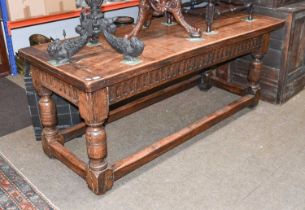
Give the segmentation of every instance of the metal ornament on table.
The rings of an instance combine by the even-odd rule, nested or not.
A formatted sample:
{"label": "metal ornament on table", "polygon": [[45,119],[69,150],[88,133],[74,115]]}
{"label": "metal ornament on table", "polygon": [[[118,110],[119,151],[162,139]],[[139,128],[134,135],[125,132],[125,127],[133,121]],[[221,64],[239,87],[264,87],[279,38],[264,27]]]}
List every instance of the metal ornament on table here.
{"label": "metal ornament on table", "polygon": [[[245,10],[247,10],[248,14],[250,15],[244,20],[250,22],[254,21],[253,15],[254,5],[254,0],[191,0],[182,4],[183,10],[183,12],[192,15],[198,15],[198,12],[193,13],[192,11],[195,9],[197,10],[202,8],[206,8],[205,17],[207,25],[205,34],[210,35],[217,34],[217,32],[213,31],[212,24],[213,26],[214,19],[216,16],[220,16],[225,14],[237,12]],[[222,6],[226,7],[226,9],[219,9],[219,7],[223,7]],[[199,14],[201,16],[202,14],[203,13]]]}
{"label": "metal ornament on table", "polygon": [[[165,12],[164,17],[165,15],[166,22],[162,22],[163,25],[169,26],[173,26],[177,24],[174,20],[174,16],[170,13],[169,12]],[[149,26],[148,24],[147,29]],[[145,24],[144,26],[146,27]]]}
{"label": "metal ornament on table", "polygon": [[[57,39],[50,43],[47,50],[49,55],[55,60],[49,62],[56,66],[64,64],[70,61],[72,56],[78,52],[88,43],[94,44],[98,43],[98,38],[100,34],[104,35],[106,40],[115,50],[123,55],[124,59],[131,63],[135,61],[138,62],[138,58],[142,53],[144,49],[144,43],[136,37],[129,39],[127,37],[121,38],[115,36],[114,33],[116,30],[116,26],[114,23],[115,18],[104,18],[104,14],[101,12],[100,8],[104,0],[84,0],[89,7],[90,8],[82,8],[80,16],[80,24],[75,29],[79,36],[71,39],[66,39],[62,41]],[[83,0],[80,0],[77,4],[82,5]]]}
{"label": "metal ornament on table", "polygon": [[[206,34],[216,34],[213,31],[212,25],[214,21],[215,16],[220,16],[225,14],[237,12],[245,10],[249,11],[248,12],[248,16],[245,20],[249,22],[254,21],[253,17],[254,5],[253,0],[243,0],[239,2],[238,1],[230,0],[208,0],[208,2],[206,10],[206,21],[207,23]],[[223,10],[219,10],[214,6],[216,5],[220,5],[223,4],[228,4],[231,6],[227,9]]]}

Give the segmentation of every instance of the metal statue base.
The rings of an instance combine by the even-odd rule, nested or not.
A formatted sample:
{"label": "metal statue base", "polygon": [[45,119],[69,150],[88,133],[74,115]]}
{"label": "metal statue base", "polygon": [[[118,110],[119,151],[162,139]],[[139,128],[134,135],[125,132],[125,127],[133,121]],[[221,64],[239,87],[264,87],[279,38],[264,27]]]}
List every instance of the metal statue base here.
{"label": "metal statue base", "polygon": [[102,45],[102,43],[101,42],[93,43],[89,42],[85,45],[88,47],[93,47]]}
{"label": "metal statue base", "polygon": [[220,33],[217,31],[212,31],[210,32],[204,32],[203,34],[207,35],[208,36],[216,35]]}
{"label": "metal statue base", "polygon": [[142,63],[142,60],[138,59],[140,58],[136,58],[132,60],[129,60],[125,59],[120,62],[120,63],[133,66],[138,64]]}
{"label": "metal statue base", "polygon": [[67,60],[56,61],[58,60],[50,60],[47,62],[53,66],[57,67],[62,66],[66,64],[70,63],[69,59],[65,59]]}
{"label": "metal statue base", "polygon": [[244,19],[240,19],[243,21],[251,23],[251,22],[255,22],[257,20],[255,19],[250,20],[247,18],[242,18]]}
{"label": "metal statue base", "polygon": [[193,42],[201,42],[205,40],[206,39],[200,38],[187,38],[188,41]]}
{"label": "metal statue base", "polygon": [[170,23],[164,22],[161,23],[161,24],[169,27],[172,26],[174,26],[178,24],[175,22]]}

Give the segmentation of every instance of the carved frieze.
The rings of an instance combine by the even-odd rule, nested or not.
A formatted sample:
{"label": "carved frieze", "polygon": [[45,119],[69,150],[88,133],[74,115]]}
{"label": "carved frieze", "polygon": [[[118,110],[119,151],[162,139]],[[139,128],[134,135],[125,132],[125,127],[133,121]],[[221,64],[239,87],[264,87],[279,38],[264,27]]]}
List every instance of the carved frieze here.
{"label": "carved frieze", "polygon": [[76,105],[78,105],[79,97],[79,90],[71,85],[47,73],[42,71],[37,71],[38,74],[34,76],[36,77],[37,75],[39,79],[40,80],[44,87],[54,92],[63,97],[72,103]]}
{"label": "carved frieze", "polygon": [[111,105],[119,101],[121,101],[135,95],[168,82],[195,72],[214,65],[218,63],[224,62],[252,52],[261,47],[262,43],[262,37],[256,37],[254,38],[248,39],[241,42],[229,44],[225,46],[206,51],[207,52],[197,55],[181,60],[172,63],[155,70],[136,76],[132,78],[109,87],[109,99]]}

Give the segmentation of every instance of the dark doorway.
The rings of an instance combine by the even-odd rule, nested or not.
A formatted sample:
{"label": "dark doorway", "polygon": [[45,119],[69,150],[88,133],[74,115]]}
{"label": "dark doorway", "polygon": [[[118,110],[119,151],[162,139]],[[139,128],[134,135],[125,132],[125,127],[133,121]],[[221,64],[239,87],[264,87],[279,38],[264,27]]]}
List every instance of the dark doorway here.
{"label": "dark doorway", "polygon": [[9,64],[7,54],[6,47],[3,34],[2,25],[0,21],[0,77],[1,77],[5,76],[9,74]]}

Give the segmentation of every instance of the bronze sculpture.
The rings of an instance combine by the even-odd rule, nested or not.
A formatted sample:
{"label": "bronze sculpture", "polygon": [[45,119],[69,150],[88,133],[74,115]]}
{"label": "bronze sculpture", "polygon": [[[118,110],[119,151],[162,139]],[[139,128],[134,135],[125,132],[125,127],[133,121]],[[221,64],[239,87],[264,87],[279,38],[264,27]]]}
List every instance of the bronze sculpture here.
{"label": "bronze sculpture", "polygon": [[[118,52],[122,54],[127,61],[131,61],[135,60],[143,52],[144,48],[144,43],[140,40],[138,38],[134,37],[130,40],[126,38],[119,38],[112,34],[116,31],[116,26],[114,23],[115,19],[110,19],[104,18],[104,14],[101,12],[100,8],[104,0],[85,0],[86,4],[91,8],[82,8],[80,19],[80,25],[77,26],[75,30],[79,35],[79,37],[74,38],[61,41],[57,39],[48,46],[48,52],[51,57],[55,60],[55,65],[60,65],[65,63],[71,60],[71,57],[84,47],[88,42],[94,44],[98,43],[98,38],[100,34],[103,34],[107,42]],[[83,2],[79,2],[80,5]]]}
{"label": "bronze sculpture", "polygon": [[[139,11],[138,20],[136,25],[132,31],[132,32],[127,35],[127,37],[130,37],[137,36],[143,26],[148,27],[150,26],[151,21],[153,13],[163,14],[168,13],[169,13],[174,16],[174,17],[178,24],[180,24],[188,33],[192,38],[200,38],[201,34],[200,30],[188,24],[185,20],[182,14],[181,8],[181,4],[180,0],[142,0],[140,3],[139,7]],[[170,14],[167,18],[171,18]]]}
{"label": "bronze sculpture", "polygon": [[73,55],[77,53],[80,50],[87,44],[88,40],[88,35],[89,34],[85,33],[83,35],[75,38],[70,39],[63,41],[56,39],[52,42],[49,45],[47,50],[49,55],[56,61],[55,65],[60,65],[65,63],[69,61]]}

